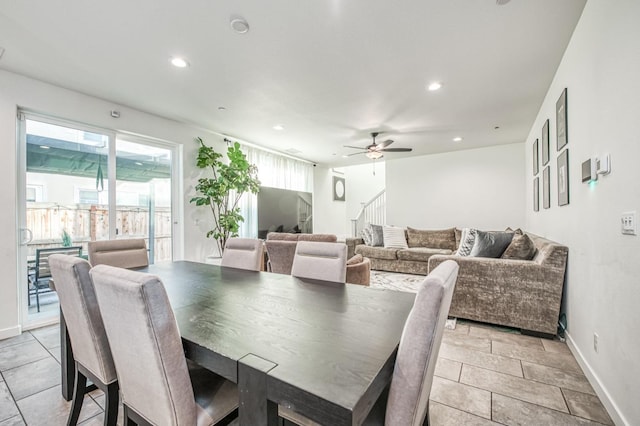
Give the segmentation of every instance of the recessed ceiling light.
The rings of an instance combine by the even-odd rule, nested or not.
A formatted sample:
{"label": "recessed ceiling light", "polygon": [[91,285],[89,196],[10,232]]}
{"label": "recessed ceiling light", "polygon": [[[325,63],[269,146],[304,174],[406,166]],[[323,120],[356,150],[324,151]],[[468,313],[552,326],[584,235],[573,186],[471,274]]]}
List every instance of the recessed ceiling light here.
{"label": "recessed ceiling light", "polygon": [[460,142],[464,139],[463,138],[458,136],[459,137],[454,137],[453,140],[455,142]]}
{"label": "recessed ceiling light", "polygon": [[240,17],[231,19],[230,24],[232,29],[236,32],[240,34],[244,34],[248,32],[249,30],[249,25],[247,21],[243,18]]}
{"label": "recessed ceiling light", "polygon": [[226,109],[227,108],[223,106],[219,106],[217,109],[221,111],[225,111]]}
{"label": "recessed ceiling light", "polygon": [[350,156],[345,154],[341,156],[344,158],[348,158]]}
{"label": "recessed ceiling light", "polygon": [[42,145],[38,146],[42,149],[50,149],[50,147],[48,146]]}
{"label": "recessed ceiling light", "polygon": [[430,83],[427,88],[430,91],[435,91],[439,90],[442,86],[442,83],[438,82],[432,82],[434,83]]}
{"label": "recessed ceiling light", "polygon": [[279,131],[284,130],[284,126],[279,124],[273,126],[273,129]]}
{"label": "recessed ceiling light", "polygon": [[189,66],[189,63],[184,59],[180,57],[172,57],[170,60],[171,64],[179,68],[185,68]]}

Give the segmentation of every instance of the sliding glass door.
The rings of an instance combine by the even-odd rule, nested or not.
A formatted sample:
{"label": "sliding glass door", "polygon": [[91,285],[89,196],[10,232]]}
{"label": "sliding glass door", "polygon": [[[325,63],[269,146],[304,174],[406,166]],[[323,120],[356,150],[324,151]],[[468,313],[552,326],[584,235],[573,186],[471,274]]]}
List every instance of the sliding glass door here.
{"label": "sliding glass door", "polygon": [[25,328],[56,320],[59,309],[55,292],[50,291],[48,283],[50,276],[47,260],[49,254],[68,249],[86,258],[88,242],[120,238],[144,238],[150,251],[150,263],[172,259],[173,235],[172,204],[172,173],[175,148],[169,145],[160,146],[152,141],[118,135],[114,132],[24,114],[19,117],[20,137],[19,149],[22,169],[20,180],[22,199],[20,203],[20,244],[18,248],[22,280],[19,284],[23,310],[22,321]]}

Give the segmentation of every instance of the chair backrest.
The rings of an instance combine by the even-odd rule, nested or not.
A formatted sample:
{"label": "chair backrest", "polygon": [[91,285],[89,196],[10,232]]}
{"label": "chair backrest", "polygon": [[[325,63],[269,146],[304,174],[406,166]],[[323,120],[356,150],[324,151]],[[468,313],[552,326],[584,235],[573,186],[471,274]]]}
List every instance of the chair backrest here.
{"label": "chair backrest", "polygon": [[73,246],[71,247],[60,247],[40,249],[36,249],[35,279],[37,281],[42,278],[46,278],[51,277],[51,273],[49,263],[49,256],[56,254],[60,254],[78,257],[82,255],[82,246]]}
{"label": "chair backrest", "polygon": [[96,298],[95,290],[89,272],[91,268],[89,263],[83,259],[67,255],[53,254],[48,259],[52,275],[55,282],[60,305],[65,318],[66,324],[74,355],[75,360],[96,376],[105,384],[109,384],[116,380],[116,372],[109,344]]}
{"label": "chair backrest", "polygon": [[229,238],[226,243],[221,262],[221,266],[257,271],[262,270],[263,260],[263,242],[257,239],[243,238]]}
{"label": "chair backrest", "polygon": [[93,280],[106,331],[112,351],[124,404],[153,424],[178,425],[196,424],[196,407],[179,331],[163,284],[157,276],[99,264],[93,268],[90,273]]}
{"label": "chair backrest", "polygon": [[417,426],[422,425],[428,410],[428,402],[435,368],[445,324],[448,314],[459,268],[457,263],[451,260],[441,264],[429,274],[419,288],[414,304],[405,324],[399,346],[387,403],[385,424],[396,424]]}
{"label": "chair backrest", "polygon": [[297,245],[292,268],[291,275],[302,278],[307,278],[340,283],[345,283],[346,277],[346,264],[347,248],[346,244],[340,243],[323,242],[299,241]]}
{"label": "chair backrest", "polygon": [[265,244],[269,261],[269,271],[275,273],[286,274],[290,276],[291,272],[297,244],[297,241],[281,240],[266,240]]}
{"label": "chair backrest", "polygon": [[89,261],[93,267],[102,264],[124,268],[135,268],[148,266],[149,262],[145,239],[118,239],[116,240],[93,241],[88,243]]}

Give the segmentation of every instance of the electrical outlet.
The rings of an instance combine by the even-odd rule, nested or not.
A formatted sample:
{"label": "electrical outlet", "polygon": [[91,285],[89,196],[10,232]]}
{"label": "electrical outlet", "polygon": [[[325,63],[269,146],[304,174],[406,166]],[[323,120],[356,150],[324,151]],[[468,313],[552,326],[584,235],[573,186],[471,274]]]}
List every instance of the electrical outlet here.
{"label": "electrical outlet", "polygon": [[621,220],[621,230],[622,234],[629,235],[637,235],[636,225],[636,214],[635,210],[630,212],[626,212],[622,213]]}
{"label": "electrical outlet", "polygon": [[594,333],[593,336],[593,344],[594,350],[597,354],[598,352],[598,343],[599,337],[597,333]]}

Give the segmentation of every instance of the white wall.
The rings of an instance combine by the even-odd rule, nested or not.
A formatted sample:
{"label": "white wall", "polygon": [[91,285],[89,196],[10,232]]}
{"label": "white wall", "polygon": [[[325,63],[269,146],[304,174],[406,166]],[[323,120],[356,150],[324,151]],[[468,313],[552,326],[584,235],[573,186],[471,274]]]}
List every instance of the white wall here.
{"label": "white wall", "polygon": [[454,227],[475,227],[480,229],[499,230],[509,227],[524,227],[524,186],[525,176],[523,168],[524,156],[522,143],[390,160],[386,161],[386,190],[387,224],[425,229],[440,229]]}
{"label": "white wall", "polygon": [[[103,128],[134,133],[183,144],[185,163],[183,178],[182,194],[176,194],[183,199],[185,223],[177,225],[182,228],[185,242],[184,259],[202,260],[213,251],[214,242],[204,238],[210,213],[204,209],[197,209],[188,203],[200,171],[191,166],[198,145],[192,140],[196,136],[201,136],[219,149],[224,147],[220,138],[202,130],[92,97],[0,70],[0,144],[3,154],[0,158],[0,179],[2,186],[0,193],[0,234],[5,236],[0,244],[0,269],[6,277],[14,278],[0,281],[0,339],[19,333],[19,308],[17,278],[23,272],[18,270],[17,245],[18,233],[16,227],[17,199],[16,115],[18,106],[34,111]],[[113,109],[121,111],[121,118],[113,119],[108,112]]]}
{"label": "white wall", "polygon": [[[335,234],[340,238],[344,238],[349,235],[349,230],[346,219],[346,202],[333,200],[333,175],[343,177],[343,174],[334,173],[332,169],[318,165],[314,167],[313,208],[313,233],[326,233]],[[346,182],[346,191],[348,191],[348,182]]]}
{"label": "white wall", "polygon": [[[585,8],[528,138],[525,150],[527,170],[527,200],[526,215],[527,229],[565,244],[570,248],[564,304],[568,321],[568,341],[614,420],[618,424],[640,424],[640,362],[640,340],[637,335],[640,328],[640,237],[620,234],[620,217],[622,212],[640,210],[640,169],[637,164],[640,153],[640,23],[640,4],[637,0],[599,1],[590,0]],[[532,212],[531,145],[540,136],[542,126],[547,117],[551,124],[551,209]],[[564,87],[568,87],[568,135],[570,190],[570,205],[558,207],[556,190],[555,103]],[[592,186],[581,183],[581,163],[591,156],[611,153],[612,172]],[[599,334],[599,352],[595,352],[593,346],[593,333]]]}
{"label": "white wall", "polygon": [[384,161],[375,161],[375,175],[373,174],[374,168],[373,162],[366,163],[361,165],[344,167],[346,184],[346,213],[348,226],[351,227],[351,219],[355,219],[361,208],[363,203],[368,202],[381,191],[385,188],[385,178],[386,174]]}

